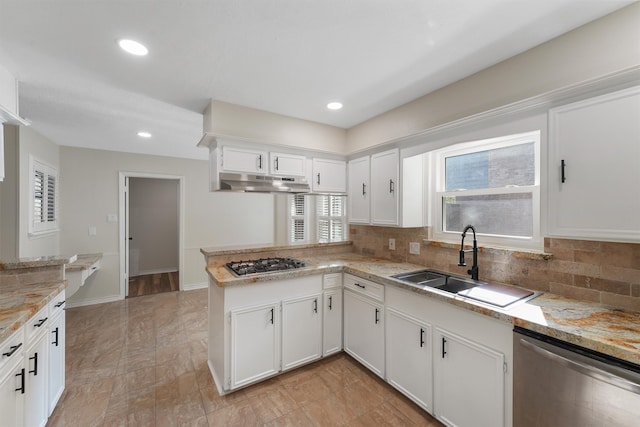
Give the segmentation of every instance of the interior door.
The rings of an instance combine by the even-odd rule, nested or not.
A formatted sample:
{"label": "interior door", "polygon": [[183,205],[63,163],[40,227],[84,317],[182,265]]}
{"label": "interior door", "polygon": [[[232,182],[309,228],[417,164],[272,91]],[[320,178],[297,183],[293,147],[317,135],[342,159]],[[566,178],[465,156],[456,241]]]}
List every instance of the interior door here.
{"label": "interior door", "polygon": [[130,203],[129,198],[129,177],[125,175],[124,195],[125,209],[124,207],[125,219],[125,257],[124,255],[125,262],[125,270],[124,274],[125,278],[125,297],[128,297],[129,293],[129,286],[128,286],[130,266],[130,239],[131,241],[129,226],[129,207]]}

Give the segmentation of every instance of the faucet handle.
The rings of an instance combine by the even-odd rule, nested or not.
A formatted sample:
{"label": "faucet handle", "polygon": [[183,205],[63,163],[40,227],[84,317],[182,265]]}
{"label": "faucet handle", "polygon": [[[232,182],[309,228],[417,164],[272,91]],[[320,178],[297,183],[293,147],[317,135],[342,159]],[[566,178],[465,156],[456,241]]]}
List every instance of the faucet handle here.
{"label": "faucet handle", "polygon": [[464,254],[464,250],[460,250],[459,253],[459,262],[458,266],[466,266],[465,258]]}

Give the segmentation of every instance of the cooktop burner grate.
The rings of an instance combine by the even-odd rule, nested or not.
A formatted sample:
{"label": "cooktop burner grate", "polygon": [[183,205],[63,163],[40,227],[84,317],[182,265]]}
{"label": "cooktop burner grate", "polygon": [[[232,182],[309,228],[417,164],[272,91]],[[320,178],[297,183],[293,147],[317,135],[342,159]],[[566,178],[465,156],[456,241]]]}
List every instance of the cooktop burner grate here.
{"label": "cooktop burner grate", "polygon": [[304,262],[296,259],[287,257],[288,258],[268,258],[243,261],[233,261],[226,264],[227,267],[237,275],[242,276],[250,274],[272,272],[300,268],[307,266]]}

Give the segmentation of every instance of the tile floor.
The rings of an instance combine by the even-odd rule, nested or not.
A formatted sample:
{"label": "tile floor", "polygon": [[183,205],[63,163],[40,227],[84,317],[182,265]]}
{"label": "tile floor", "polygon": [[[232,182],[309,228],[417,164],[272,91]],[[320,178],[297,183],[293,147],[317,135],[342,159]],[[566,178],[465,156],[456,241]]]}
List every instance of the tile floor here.
{"label": "tile floor", "polygon": [[67,385],[65,391],[47,426],[360,426],[441,426],[441,424],[345,354],[333,356],[223,397],[218,395],[207,366],[207,289],[193,291],[165,293],[128,299],[124,301],[67,309]]}

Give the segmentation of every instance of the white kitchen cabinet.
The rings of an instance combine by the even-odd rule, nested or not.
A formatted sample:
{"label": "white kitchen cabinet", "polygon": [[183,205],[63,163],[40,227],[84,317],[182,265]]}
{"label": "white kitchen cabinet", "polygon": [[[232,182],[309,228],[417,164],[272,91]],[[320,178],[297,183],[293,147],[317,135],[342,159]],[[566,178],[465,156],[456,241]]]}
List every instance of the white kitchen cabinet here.
{"label": "white kitchen cabinet", "polygon": [[385,333],[386,353],[386,378],[389,383],[428,412],[433,414],[432,343],[432,329],[431,325],[397,310],[387,307],[385,311],[386,315],[386,329]]}
{"label": "white kitchen cabinet", "polygon": [[[384,305],[371,297],[369,292],[370,282],[345,274],[345,287],[343,296],[344,312],[344,350],[377,375],[384,378]],[[354,289],[354,286],[363,290],[363,292]]]}
{"label": "white kitchen cabinet", "polygon": [[486,426],[499,427],[505,425],[504,414],[504,374],[505,360],[503,354],[443,329],[436,328],[435,337],[436,354],[434,356],[434,404],[436,417],[445,424],[451,426]]}
{"label": "white kitchen cabinet", "polygon": [[282,370],[287,370],[320,358],[322,354],[322,293],[282,301]]}
{"label": "white kitchen cabinet", "polygon": [[280,329],[279,302],[273,302],[268,304],[240,309],[231,310],[231,370],[230,385],[232,389],[251,383],[270,376],[280,371]]}
{"label": "white kitchen cabinet", "polygon": [[13,335],[3,342],[0,346],[0,425],[15,426],[23,425],[25,393],[24,344],[25,346],[24,333],[24,329],[20,328]]}
{"label": "white kitchen cabinet", "polygon": [[555,108],[549,111],[549,141],[548,194],[549,236],[636,242],[640,241],[640,192],[636,191],[640,179],[640,86],[631,88]]}
{"label": "white kitchen cabinet", "polygon": [[48,366],[49,362],[48,355],[49,346],[48,341],[48,328],[41,333],[34,336],[26,351],[25,364],[25,390],[24,425],[28,427],[43,427],[46,423],[49,415],[48,396]]}
{"label": "white kitchen cabinet", "polygon": [[234,172],[245,173],[262,174],[266,173],[267,169],[268,154],[267,151],[256,150],[232,147],[233,146],[223,146],[220,162],[222,170],[226,172]]}
{"label": "white kitchen cabinet", "polygon": [[65,298],[65,292],[63,291],[50,303],[51,323],[49,329],[49,370],[48,393],[48,415],[51,415],[65,388],[65,358],[66,354],[65,349],[66,339]]}
{"label": "white kitchen cabinet", "polygon": [[341,160],[336,160],[313,158],[312,163],[312,187],[314,192],[339,193],[346,193],[346,162]]}
{"label": "white kitchen cabinet", "polygon": [[371,220],[372,224],[383,225],[398,225],[399,211],[399,153],[397,149],[394,149],[372,155],[371,160]]}
{"label": "white kitchen cabinet", "polygon": [[350,223],[356,223],[369,224],[370,220],[370,197],[371,192],[370,179],[370,157],[367,156],[351,160],[348,163],[348,214]]}
{"label": "white kitchen cabinet", "polygon": [[331,354],[339,352],[343,349],[343,321],[343,308],[342,273],[332,273],[324,275],[323,286],[323,356],[327,356]]}
{"label": "white kitchen cabinet", "polygon": [[306,165],[307,161],[306,157],[298,155],[284,153],[270,152],[269,155],[269,170],[271,175],[280,176],[300,176],[302,177],[306,175]]}

